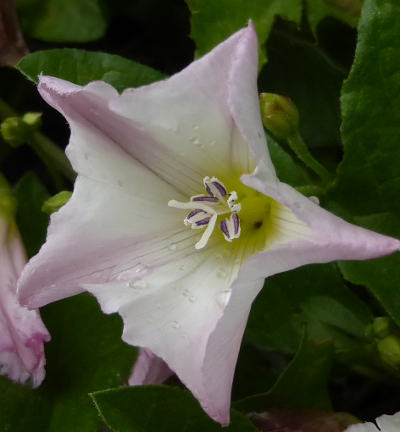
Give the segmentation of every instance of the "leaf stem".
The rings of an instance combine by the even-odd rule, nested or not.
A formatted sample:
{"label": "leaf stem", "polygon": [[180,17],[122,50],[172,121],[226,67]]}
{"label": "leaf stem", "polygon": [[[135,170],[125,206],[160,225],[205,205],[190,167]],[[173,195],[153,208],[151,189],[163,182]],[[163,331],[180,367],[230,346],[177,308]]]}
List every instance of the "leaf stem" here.
{"label": "leaf stem", "polygon": [[331,173],[313,157],[305,143],[302,138],[299,132],[296,133],[287,138],[288,144],[292,150],[302,162],[316,174],[319,176],[324,183],[328,183],[332,178]]}

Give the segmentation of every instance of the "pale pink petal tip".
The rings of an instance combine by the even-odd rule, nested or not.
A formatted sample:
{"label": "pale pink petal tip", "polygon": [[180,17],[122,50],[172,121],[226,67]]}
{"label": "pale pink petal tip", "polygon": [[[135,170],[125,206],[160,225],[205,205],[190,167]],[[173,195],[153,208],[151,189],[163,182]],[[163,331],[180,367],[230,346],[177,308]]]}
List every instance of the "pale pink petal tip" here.
{"label": "pale pink petal tip", "polygon": [[127,383],[132,386],[143,385],[157,385],[161,384],[174,374],[174,373],[162,359],[158,357],[148,349],[141,347],[138,357],[132,370],[131,375]]}
{"label": "pale pink petal tip", "polygon": [[0,230],[1,243],[0,248],[0,374],[6,376],[19,383],[29,383],[34,387],[39,386],[45,377],[45,365],[44,342],[50,341],[50,336],[41,319],[37,310],[29,310],[19,304],[17,299],[16,290],[17,279],[25,262],[25,255],[22,242],[17,234],[11,242],[8,238],[8,226],[3,225]]}

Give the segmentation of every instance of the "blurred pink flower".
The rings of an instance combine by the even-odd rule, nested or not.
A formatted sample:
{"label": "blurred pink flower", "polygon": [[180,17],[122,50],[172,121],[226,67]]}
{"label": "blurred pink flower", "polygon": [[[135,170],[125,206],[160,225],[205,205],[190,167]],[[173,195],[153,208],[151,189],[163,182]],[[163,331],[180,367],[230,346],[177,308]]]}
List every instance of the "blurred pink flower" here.
{"label": "blurred pink flower", "polygon": [[399,248],[399,241],[352,225],[326,211],[277,178],[268,153],[260,115],[257,89],[258,47],[255,31],[251,24],[179,73],[166,80],[136,89],[128,89],[120,95],[105,82],[93,82],[84,87],[44,75],[40,79],[39,90],[44,99],[64,115],[72,128],[67,154],[78,175],[71,200],[52,217],[45,245],[26,267],[20,280],[19,291],[21,302],[34,308],[86,290],[95,295],[105,313],[119,312],[124,320],[123,341],[144,348],[130,380],[131,384],[158,382],[173,370],[199,401],[204,410],[214,419],[224,425],[229,423],[230,393],[238,352],[252,302],[263,286],[265,277],[310,263],[321,263],[339,259],[367,259],[391,253]]}
{"label": "blurred pink flower", "polygon": [[5,199],[3,195],[0,199],[0,374],[5,375],[17,382],[23,383],[29,380],[35,388],[43,381],[45,374],[45,359],[43,341],[49,341],[50,337],[37,311],[27,309],[19,304],[16,293],[17,280],[26,262],[26,258],[23,245],[15,224],[4,210],[3,205]]}

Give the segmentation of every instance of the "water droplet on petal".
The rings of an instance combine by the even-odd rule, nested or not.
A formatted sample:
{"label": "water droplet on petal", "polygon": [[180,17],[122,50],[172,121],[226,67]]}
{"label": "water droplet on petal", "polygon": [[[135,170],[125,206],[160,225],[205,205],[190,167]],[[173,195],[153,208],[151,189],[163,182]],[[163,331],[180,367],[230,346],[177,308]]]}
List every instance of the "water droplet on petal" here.
{"label": "water droplet on petal", "polygon": [[193,144],[198,145],[200,144],[200,141],[198,137],[194,136],[193,135],[190,139],[190,140]]}
{"label": "water droplet on petal", "polygon": [[217,303],[223,308],[225,308],[225,307],[229,301],[232,291],[229,289],[227,289],[222,291],[217,294],[216,299]]}
{"label": "water droplet on petal", "polygon": [[191,295],[189,298],[189,300],[192,304],[193,303],[197,301],[197,297],[195,295]]}
{"label": "water droplet on petal", "polygon": [[189,295],[189,290],[188,289],[184,289],[182,292],[182,295],[186,297]]}
{"label": "water droplet on petal", "polygon": [[178,329],[180,328],[180,324],[176,321],[173,321],[171,324],[171,325],[174,329]]}
{"label": "water droplet on petal", "polygon": [[221,278],[225,278],[227,275],[226,271],[223,269],[221,268],[217,270],[217,277]]}
{"label": "water droplet on petal", "polygon": [[172,251],[175,251],[177,249],[177,245],[174,243],[173,243],[169,245],[169,249]]}
{"label": "water droplet on petal", "polygon": [[186,267],[185,265],[181,265],[179,268],[179,270],[183,271],[187,268]]}
{"label": "water droplet on petal", "polygon": [[129,280],[128,285],[130,288],[139,289],[145,289],[147,286],[147,282],[143,280],[138,280],[134,281],[130,281]]}

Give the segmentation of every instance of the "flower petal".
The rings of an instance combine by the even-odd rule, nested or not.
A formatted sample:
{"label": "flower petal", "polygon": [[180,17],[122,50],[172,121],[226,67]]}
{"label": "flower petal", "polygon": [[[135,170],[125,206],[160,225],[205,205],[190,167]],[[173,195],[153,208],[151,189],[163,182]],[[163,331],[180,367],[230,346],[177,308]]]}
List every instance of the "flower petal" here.
{"label": "flower petal", "polygon": [[26,260],[22,242],[14,227],[11,227],[2,220],[0,254],[0,373],[15,381],[23,383],[29,379],[34,387],[39,386],[43,380],[45,375],[44,365],[45,361],[43,342],[50,340],[50,336],[41,319],[38,311],[30,311],[18,304],[16,293],[16,283],[23,264]]}
{"label": "flower petal", "polygon": [[[266,182],[255,174],[250,176],[242,176],[243,183],[278,201],[291,210],[298,219],[299,227],[308,227],[309,231],[300,232],[296,239],[292,239],[288,235],[288,241],[276,245],[263,252],[252,256],[245,265],[251,267],[254,278],[265,277],[311,263],[323,263],[338,260],[362,260],[380,257],[399,250],[400,244],[399,240],[373,232],[351,224],[325,210],[304,196],[288,185],[281,183]],[[293,227],[293,220],[289,220],[286,226],[284,221],[280,227],[283,232],[287,226],[288,234]]]}
{"label": "flower petal", "polygon": [[[220,331],[217,335],[230,331],[235,333],[227,337],[231,344],[227,349],[227,355],[219,359],[221,352],[214,341],[208,349],[209,339],[230,303],[231,292],[230,287],[237,274],[237,255],[225,255],[229,250],[223,242],[192,254],[170,262],[157,268],[142,279],[142,283],[136,288],[121,284],[111,290],[103,285],[85,285],[86,289],[95,295],[106,313],[119,312],[124,321],[123,339],[130,344],[147,348],[166,363],[192,392],[209,415],[216,420],[225,424],[229,421],[230,389],[235,362],[251,301],[251,292],[249,288],[243,294],[250,299],[245,309],[245,313],[239,316],[232,312],[228,327]],[[217,386],[220,381],[221,386],[216,396],[210,386]],[[217,365],[213,375],[208,365],[214,363]],[[256,292],[263,285],[259,281]],[[215,384],[210,383],[210,379],[216,380]]]}
{"label": "flower petal", "polygon": [[382,432],[399,432],[400,430],[400,412],[397,413],[392,415],[383,415],[377,418],[376,422]]}
{"label": "flower petal", "polygon": [[174,374],[165,362],[149,350],[145,348],[141,348],[128,382],[131,386],[150,384],[156,385],[161,384]]}
{"label": "flower petal", "polygon": [[[164,81],[136,89],[126,89],[119,98],[113,99],[111,106],[114,111],[143,125],[147,133],[164,146],[164,157],[173,158],[169,163],[179,166],[184,165],[192,167],[194,176],[198,175],[196,180],[199,184],[205,176],[215,175],[223,170],[240,173],[253,171],[255,163],[247,145],[232,119],[231,106],[228,100],[232,88],[241,86],[248,81],[243,91],[254,84],[257,76],[257,65],[248,68],[235,66],[251,63],[257,55],[257,38],[252,25],[239,31],[202,58],[194,62],[181,72]],[[256,86],[244,99],[245,109],[256,91]],[[254,111],[249,111],[247,118],[252,115]],[[265,138],[263,142],[265,156]],[[259,110],[255,114],[260,117]]]}
{"label": "flower petal", "polygon": [[[244,33],[240,42],[237,47],[230,71],[228,83],[228,98],[230,111],[236,125],[241,135],[251,149],[253,156],[257,162],[257,168],[259,175],[262,175],[265,180],[272,181],[276,181],[276,174],[267,149],[264,130],[261,117],[257,87],[258,69],[258,43],[254,25],[250,22],[248,27]],[[241,170],[242,175],[250,170]],[[240,157],[245,160],[245,154]],[[252,166],[249,164],[248,169]]]}

